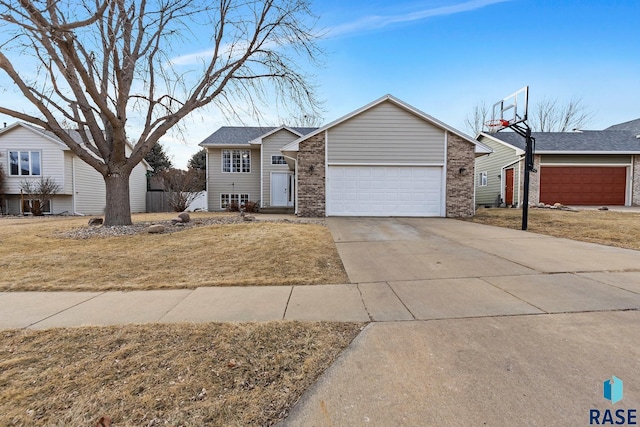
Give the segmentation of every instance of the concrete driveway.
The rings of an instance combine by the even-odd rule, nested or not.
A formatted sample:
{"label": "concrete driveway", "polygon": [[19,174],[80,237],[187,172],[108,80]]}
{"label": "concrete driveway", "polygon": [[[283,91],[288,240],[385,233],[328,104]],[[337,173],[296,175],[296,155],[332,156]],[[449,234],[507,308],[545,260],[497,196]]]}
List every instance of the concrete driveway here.
{"label": "concrete driveway", "polygon": [[[369,316],[373,321],[340,358],[299,401],[283,424],[297,426],[404,425],[408,426],[511,425],[588,425],[594,410],[640,409],[640,252],[602,246],[448,219],[329,218],[328,222],[351,282],[356,283]],[[603,397],[603,382],[613,374],[624,381],[624,399],[614,405]]]}

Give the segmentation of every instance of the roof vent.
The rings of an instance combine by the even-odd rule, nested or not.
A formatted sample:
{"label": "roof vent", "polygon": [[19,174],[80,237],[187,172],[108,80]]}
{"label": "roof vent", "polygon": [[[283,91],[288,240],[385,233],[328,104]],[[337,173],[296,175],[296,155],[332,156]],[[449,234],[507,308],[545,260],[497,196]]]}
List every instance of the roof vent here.
{"label": "roof vent", "polygon": [[572,128],[572,132],[581,133],[582,133],[582,130],[578,128],[574,128],[573,130]]}

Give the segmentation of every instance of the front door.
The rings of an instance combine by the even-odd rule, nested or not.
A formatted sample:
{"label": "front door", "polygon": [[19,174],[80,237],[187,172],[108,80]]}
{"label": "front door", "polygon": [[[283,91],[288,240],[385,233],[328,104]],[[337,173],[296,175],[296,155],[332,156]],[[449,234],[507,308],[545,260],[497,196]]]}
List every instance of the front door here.
{"label": "front door", "polygon": [[514,205],[514,168],[510,168],[505,170],[505,205]]}
{"label": "front door", "polygon": [[278,207],[284,207],[293,206],[293,175],[287,172],[273,172],[271,175],[271,206]]}

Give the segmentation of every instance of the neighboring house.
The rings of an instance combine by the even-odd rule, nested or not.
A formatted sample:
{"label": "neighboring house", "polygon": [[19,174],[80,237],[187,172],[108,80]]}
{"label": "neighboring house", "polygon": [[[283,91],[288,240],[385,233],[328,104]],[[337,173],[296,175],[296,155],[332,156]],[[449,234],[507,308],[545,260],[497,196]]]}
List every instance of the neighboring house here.
{"label": "neighboring house", "polygon": [[[530,203],[577,205],[618,205],[623,206],[640,205],[640,119],[597,131],[551,132],[533,132],[532,136],[536,139],[534,166],[537,172],[530,174]],[[476,139],[493,149],[493,154],[476,159],[476,200],[478,205],[494,205],[501,204],[520,206],[523,201],[524,154],[525,144],[524,138],[513,132],[504,131],[496,133],[480,133]]]}
{"label": "neighboring house", "polygon": [[[45,213],[58,214],[70,214],[103,215],[106,203],[106,192],[103,177],[97,171],[80,159],[61,141],[52,133],[28,124],[18,122],[0,130],[0,161],[6,173],[5,196],[3,211],[9,214],[23,214],[23,205],[21,207],[20,182],[24,180],[32,180],[49,177],[55,180],[60,186],[60,190],[52,200]],[[146,172],[151,169],[145,161],[133,168],[130,180],[130,199],[132,212],[146,212]]]}
{"label": "neighboring house", "polygon": [[290,128],[285,126],[270,128],[223,127],[199,144],[207,149],[208,210],[224,209],[229,203],[260,200],[261,206],[292,206],[300,216],[434,216],[465,217],[474,215],[474,158],[489,153],[490,149],[466,135],[390,95],[387,95],[321,128]]}

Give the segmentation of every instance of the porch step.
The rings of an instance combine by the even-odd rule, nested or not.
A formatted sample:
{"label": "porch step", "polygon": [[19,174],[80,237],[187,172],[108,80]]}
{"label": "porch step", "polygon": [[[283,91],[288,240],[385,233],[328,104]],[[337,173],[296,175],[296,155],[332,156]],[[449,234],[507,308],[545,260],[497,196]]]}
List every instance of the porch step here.
{"label": "porch step", "polygon": [[259,209],[259,213],[268,214],[294,214],[295,211],[293,207],[262,207]]}

